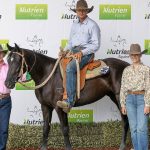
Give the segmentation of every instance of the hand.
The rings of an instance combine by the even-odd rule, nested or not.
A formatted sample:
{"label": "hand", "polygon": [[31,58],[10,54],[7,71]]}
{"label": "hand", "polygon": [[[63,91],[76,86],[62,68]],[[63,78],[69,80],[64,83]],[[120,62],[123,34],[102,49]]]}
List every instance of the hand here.
{"label": "hand", "polygon": [[121,110],[122,114],[125,115],[127,114],[126,107],[122,107]]}
{"label": "hand", "polygon": [[81,59],[83,55],[82,52],[79,52],[74,54],[74,58],[78,60],[80,63],[81,61]]}
{"label": "hand", "polygon": [[150,106],[145,106],[144,109],[144,114],[146,115],[150,113]]}
{"label": "hand", "polygon": [[58,55],[60,57],[64,57],[66,54],[66,52],[64,51],[60,51]]}

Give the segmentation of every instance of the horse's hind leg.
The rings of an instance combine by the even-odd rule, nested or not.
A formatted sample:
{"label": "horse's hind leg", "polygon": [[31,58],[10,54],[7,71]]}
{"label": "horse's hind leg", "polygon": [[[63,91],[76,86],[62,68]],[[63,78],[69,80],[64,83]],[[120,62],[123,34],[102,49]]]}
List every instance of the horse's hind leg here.
{"label": "horse's hind leg", "polygon": [[123,129],[122,134],[122,138],[119,150],[125,150],[126,148],[126,143],[127,135],[129,127],[129,125],[127,115],[123,115],[121,112],[120,99],[119,94],[115,94],[117,95],[115,96],[117,101],[116,100],[116,104],[121,114],[122,122]]}
{"label": "horse's hind leg", "polygon": [[42,144],[40,150],[47,150],[48,134],[49,136],[50,127],[51,123],[52,115],[53,108],[46,105],[41,105],[41,107],[43,115],[44,122],[43,129],[43,135]]}
{"label": "horse's hind leg", "polygon": [[[128,119],[126,115],[122,115],[121,111],[120,113],[121,113],[122,121],[123,125],[122,123],[123,128],[122,137],[120,146],[119,150],[125,150],[126,144],[127,135],[129,127]],[[108,96],[111,98],[111,99],[117,106],[119,110],[120,112],[121,110],[121,107],[119,101],[119,94],[113,95],[115,94],[112,94]]]}
{"label": "horse's hind leg", "polygon": [[65,150],[72,150],[72,149],[69,138],[69,128],[67,114],[62,111],[62,109],[58,108],[56,110],[60,121],[62,132],[63,133],[65,146]]}
{"label": "horse's hind leg", "polygon": [[125,147],[127,136],[128,131],[129,127],[128,119],[126,115],[121,115],[123,124],[123,130],[122,135],[122,139],[119,150],[125,150]]}

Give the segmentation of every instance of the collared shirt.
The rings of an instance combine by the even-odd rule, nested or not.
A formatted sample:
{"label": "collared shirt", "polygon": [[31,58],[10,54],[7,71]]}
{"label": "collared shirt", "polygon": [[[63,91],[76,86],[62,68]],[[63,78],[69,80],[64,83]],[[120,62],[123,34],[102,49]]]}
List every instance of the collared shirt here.
{"label": "collared shirt", "polygon": [[81,23],[79,20],[79,19],[74,22],[71,29],[70,36],[67,46],[66,45],[65,50],[72,50],[74,47],[79,46],[86,48],[82,50],[83,55],[87,55],[93,53],[94,53],[99,49],[100,45],[100,29],[96,22],[91,19],[88,17]]}
{"label": "collared shirt", "polygon": [[143,90],[145,91],[144,98],[145,102],[145,106],[150,106],[150,67],[146,66],[142,64],[140,64],[136,69],[131,65],[125,68],[123,72],[121,84],[120,98],[120,102],[122,107],[125,107],[125,103],[126,97],[128,93],[128,89],[130,91],[139,91]]}
{"label": "collared shirt", "polygon": [[0,66],[0,94],[3,94],[10,93],[10,89],[8,89],[5,85],[5,81],[7,76],[8,68],[8,64],[4,62],[4,64],[3,62]]}

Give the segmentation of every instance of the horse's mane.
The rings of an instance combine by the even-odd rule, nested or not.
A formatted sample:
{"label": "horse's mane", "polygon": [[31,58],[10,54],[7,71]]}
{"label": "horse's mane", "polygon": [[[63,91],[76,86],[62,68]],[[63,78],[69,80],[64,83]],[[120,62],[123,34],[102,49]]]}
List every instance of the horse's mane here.
{"label": "horse's mane", "polygon": [[23,48],[20,48],[23,50],[28,53],[32,54],[33,56],[35,54],[37,58],[39,58],[45,61],[57,62],[56,61],[56,59],[43,54],[39,53],[35,51]]}

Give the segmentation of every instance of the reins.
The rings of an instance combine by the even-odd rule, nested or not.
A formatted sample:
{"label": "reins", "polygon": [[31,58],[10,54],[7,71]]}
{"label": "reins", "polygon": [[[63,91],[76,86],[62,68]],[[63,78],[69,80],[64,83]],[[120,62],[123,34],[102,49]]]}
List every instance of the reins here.
{"label": "reins", "polygon": [[[56,62],[51,72],[47,78],[40,84],[36,86],[32,87],[31,86],[27,86],[24,82],[18,81],[18,83],[19,83],[23,86],[29,89],[36,90],[34,89],[38,89],[42,87],[50,80],[56,69],[62,57],[63,56],[59,56],[59,57]],[[78,60],[72,55],[68,56],[70,57],[66,56],[69,58],[71,58],[75,59],[77,68],[77,96],[79,100],[80,96],[80,69]],[[17,52],[12,52],[16,54],[17,54],[22,57],[22,61],[21,68],[19,73],[19,77],[21,77],[22,74],[23,76],[23,71],[24,63],[26,67],[26,71],[28,71],[28,66],[25,60],[23,51],[22,50],[22,54],[21,54]],[[35,55],[35,60],[29,72],[31,72],[31,71],[33,68],[36,62],[36,57]]]}
{"label": "reins", "polygon": [[[32,87],[30,86],[26,86],[28,85],[24,84],[24,82],[17,81],[19,82],[17,83],[19,83],[23,86],[29,89],[30,89],[34,90],[42,87],[50,80],[58,65],[61,59],[61,57],[59,57],[56,62],[51,72],[47,78],[40,84],[36,86]],[[24,60],[25,60],[25,59],[24,58]]]}

